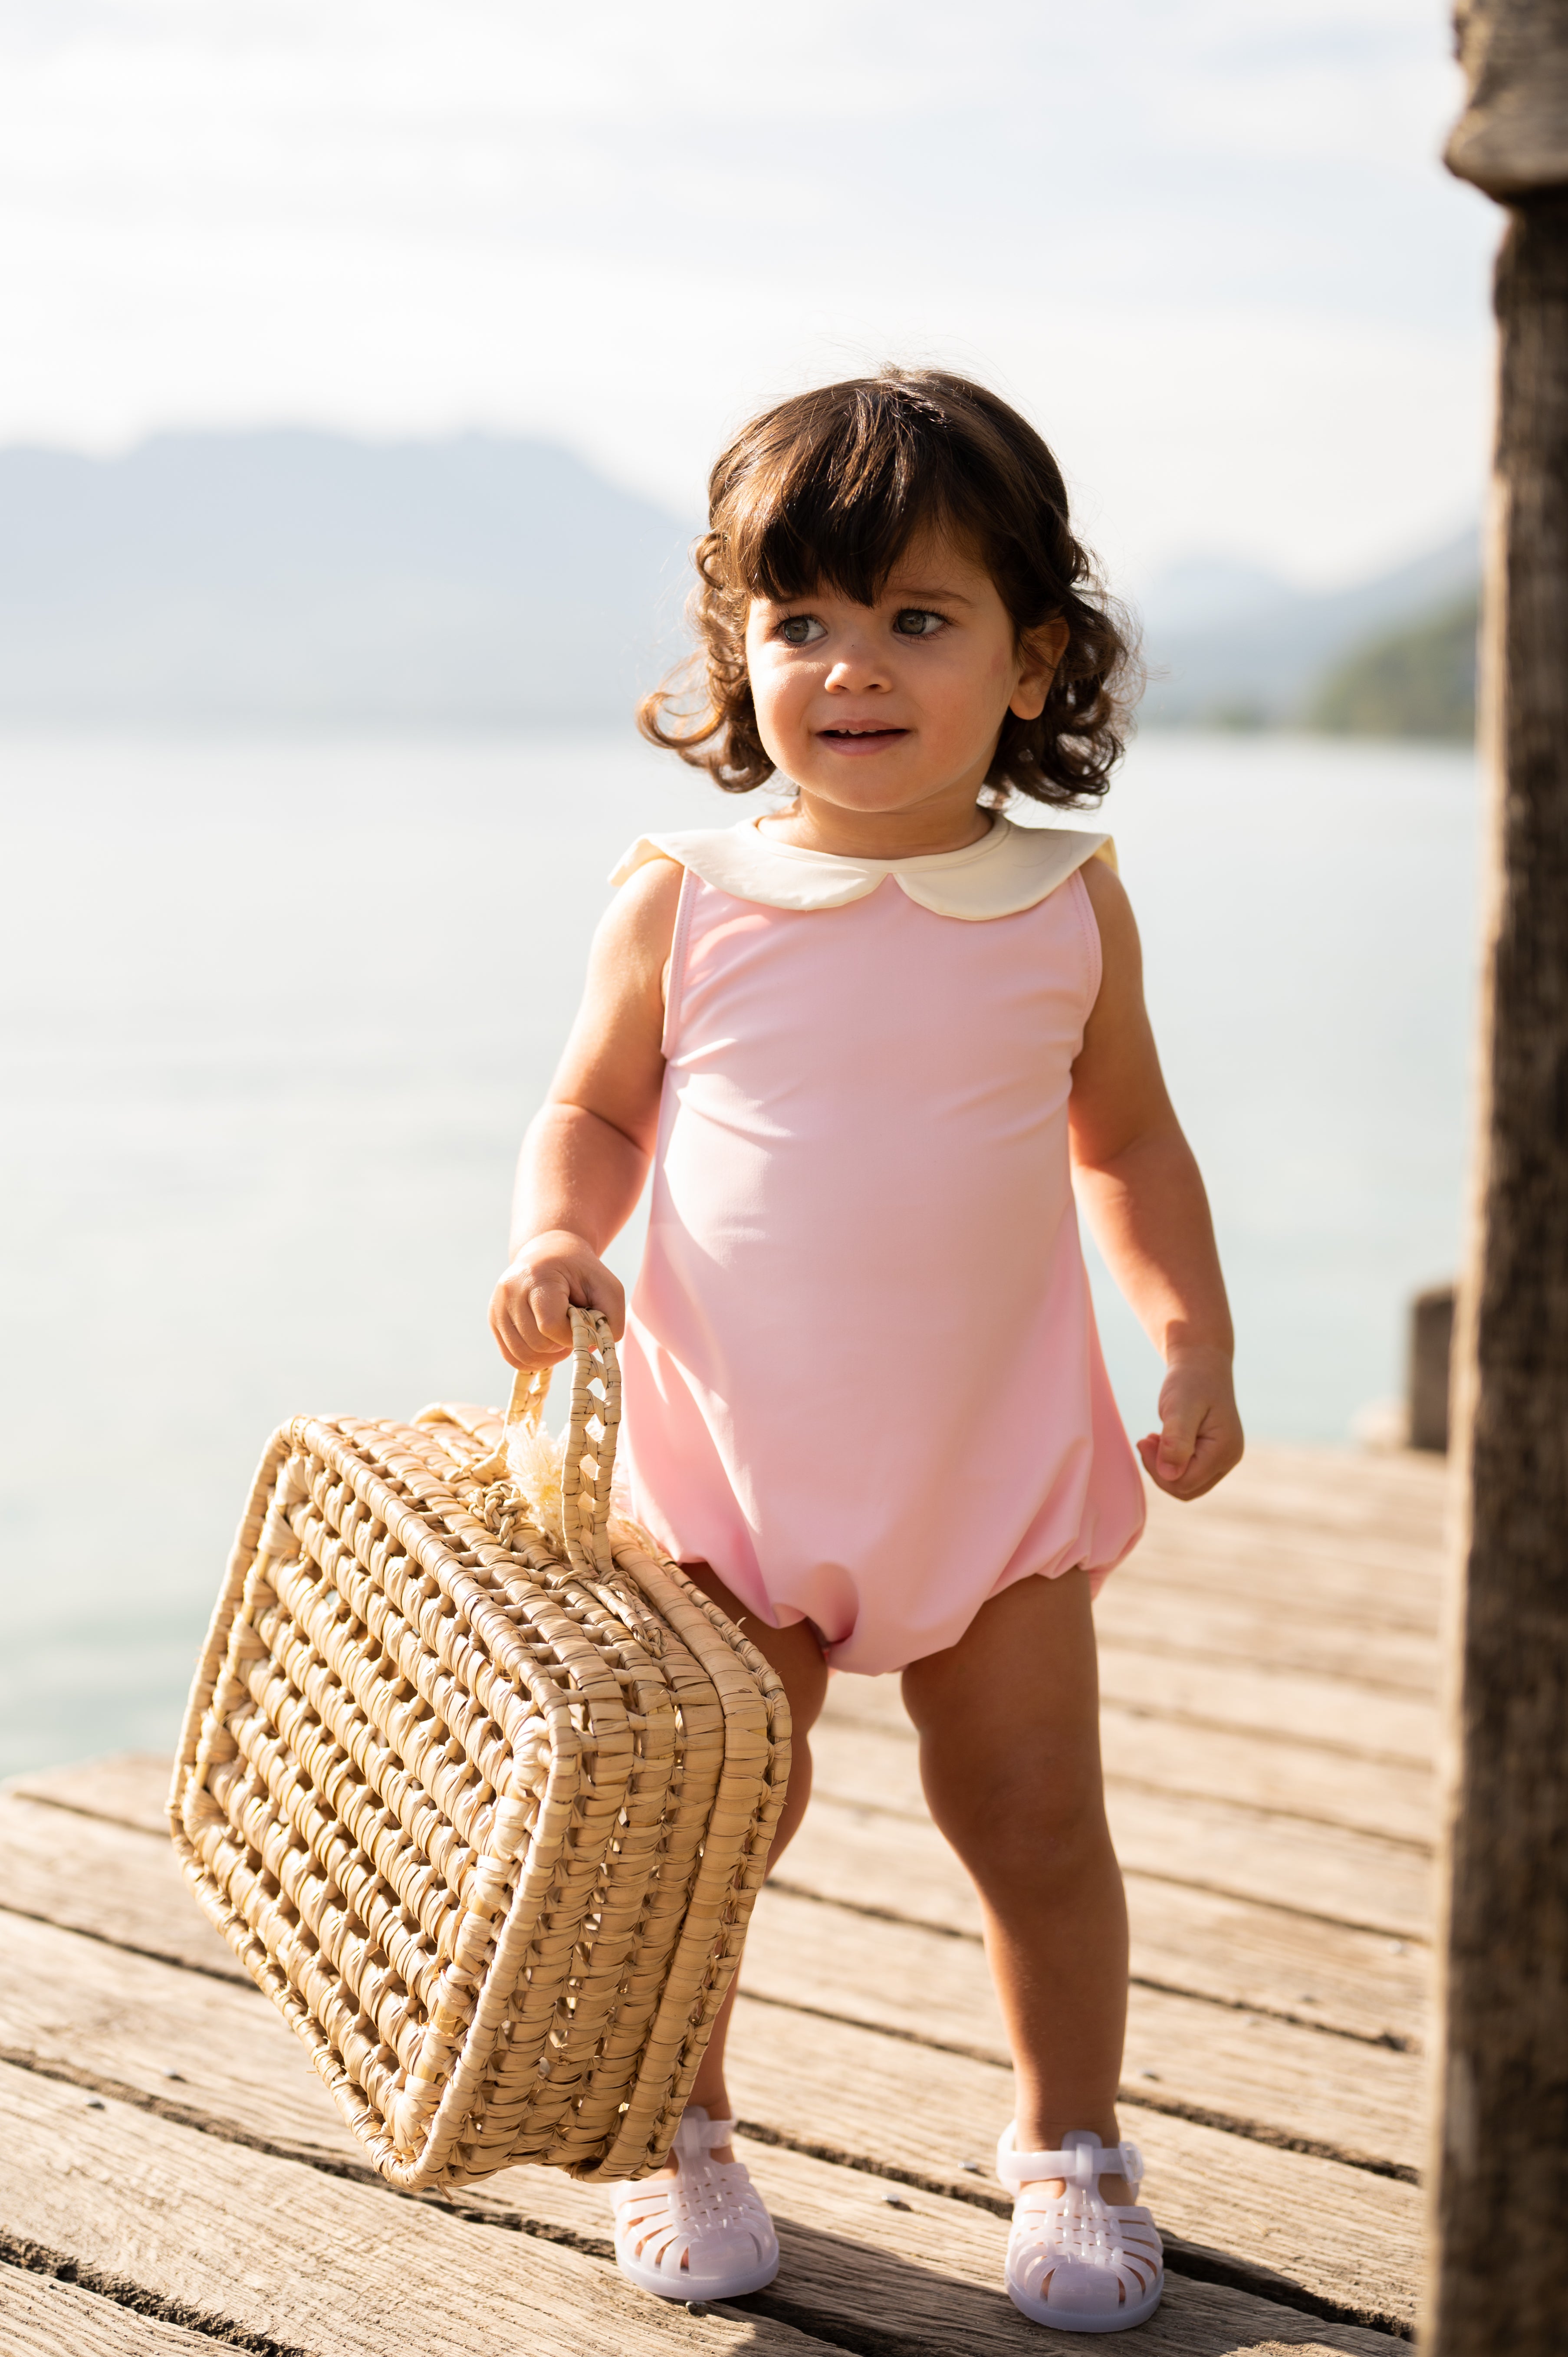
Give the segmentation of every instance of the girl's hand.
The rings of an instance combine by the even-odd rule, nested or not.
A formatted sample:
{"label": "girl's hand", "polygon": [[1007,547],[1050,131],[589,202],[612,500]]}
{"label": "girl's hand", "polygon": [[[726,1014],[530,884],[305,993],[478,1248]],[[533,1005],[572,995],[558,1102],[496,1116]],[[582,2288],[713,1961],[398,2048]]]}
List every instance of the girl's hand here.
{"label": "girl's hand", "polygon": [[625,1300],[623,1286],[582,1237],[556,1230],[534,1238],[520,1249],[494,1288],[489,1321],[503,1357],[515,1368],[529,1370],[559,1362],[571,1354],[572,1338],[569,1305],[597,1310],[608,1318],[616,1340],[625,1331]]}
{"label": "girl's hand", "polygon": [[1213,1488],[1242,1458],[1244,1440],[1234,1396],[1230,1353],[1212,1348],[1186,1353],[1170,1364],[1159,1395],[1161,1432],[1145,1436],[1137,1445],[1144,1468],[1158,1488],[1181,1501],[1194,1500]]}

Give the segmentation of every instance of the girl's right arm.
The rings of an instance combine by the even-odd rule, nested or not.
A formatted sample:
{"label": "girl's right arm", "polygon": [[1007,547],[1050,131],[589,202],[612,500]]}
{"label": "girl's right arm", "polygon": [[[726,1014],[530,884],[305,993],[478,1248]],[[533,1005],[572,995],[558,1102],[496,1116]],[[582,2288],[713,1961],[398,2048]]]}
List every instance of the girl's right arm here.
{"label": "girl's right arm", "polygon": [[584,1000],[545,1104],[524,1135],[514,1193],[510,1263],[494,1289],[490,1325],[503,1356],[515,1367],[531,1368],[563,1361],[572,1349],[568,1303],[602,1312],[618,1339],[624,1329],[624,1290],[599,1255],[630,1216],[641,1191],[655,1141],[664,1065],[661,1047],[665,988],[682,870],[663,857],[639,867],[618,893],[595,937]]}

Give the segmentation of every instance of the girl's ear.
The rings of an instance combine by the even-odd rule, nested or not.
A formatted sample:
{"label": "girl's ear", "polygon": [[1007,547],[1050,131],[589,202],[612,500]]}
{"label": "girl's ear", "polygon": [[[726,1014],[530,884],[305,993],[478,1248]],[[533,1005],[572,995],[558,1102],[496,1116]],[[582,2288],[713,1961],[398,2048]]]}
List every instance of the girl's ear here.
{"label": "girl's ear", "polygon": [[1026,722],[1040,717],[1057,669],[1071,635],[1064,619],[1058,618],[1020,636],[1018,650],[1019,676],[1008,709]]}

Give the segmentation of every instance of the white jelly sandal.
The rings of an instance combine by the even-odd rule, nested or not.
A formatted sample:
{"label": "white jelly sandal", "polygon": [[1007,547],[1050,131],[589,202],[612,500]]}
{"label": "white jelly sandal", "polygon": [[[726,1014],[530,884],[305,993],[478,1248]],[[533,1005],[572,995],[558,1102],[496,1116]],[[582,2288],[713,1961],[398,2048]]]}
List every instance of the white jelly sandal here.
{"label": "white jelly sandal", "polygon": [[[997,2145],[997,2177],[1017,2193],[1006,2260],[1005,2287],[1015,2305],[1029,2319],[1066,2330],[1104,2332],[1129,2330],[1148,2320],[1159,2304],[1164,2289],[1163,2250],[1152,2214],[1145,2207],[1107,2203],[1097,2182],[1103,2173],[1122,2174],[1135,2191],[1144,2173],[1139,2149],[1129,2142],[1105,2148],[1090,2131],[1069,2132],[1060,2151],[1018,2153],[1011,2124]],[[1066,2179],[1065,2191],[1054,2196],[1040,2180]]]}
{"label": "white jelly sandal", "polygon": [[679,2173],[613,2186],[616,2255],[620,2269],[642,2289],[663,2298],[730,2299],[760,2290],[772,2282],[779,2266],[779,2249],[772,2222],[742,2162],[714,2162],[712,2149],[732,2141],[735,2121],[711,2121],[703,2107],[689,2104],[671,2146]]}

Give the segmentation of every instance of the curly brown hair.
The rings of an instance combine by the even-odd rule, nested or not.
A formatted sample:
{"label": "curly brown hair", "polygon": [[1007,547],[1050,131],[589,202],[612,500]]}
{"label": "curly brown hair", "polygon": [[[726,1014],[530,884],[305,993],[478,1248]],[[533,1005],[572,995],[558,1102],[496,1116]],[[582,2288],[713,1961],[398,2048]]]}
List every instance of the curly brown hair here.
{"label": "curly brown hair", "polygon": [[1066,808],[1099,799],[1122,750],[1135,665],[1129,625],[1098,582],[1090,555],[1071,533],[1064,479],[1047,444],[1018,414],[984,388],[945,371],[890,368],[792,397],[751,420],[717,460],[709,481],[709,528],[692,548],[698,578],[687,608],[699,646],[637,713],[641,734],[707,772],[725,791],[749,792],[775,771],[759,735],[744,648],[750,599],[790,600],[825,584],[858,603],[873,604],[907,545],[925,527],[943,531],[971,548],[989,570],[1020,637],[1051,620],[1066,621],[1069,636],[1038,718],[1005,716],[985,784]]}

